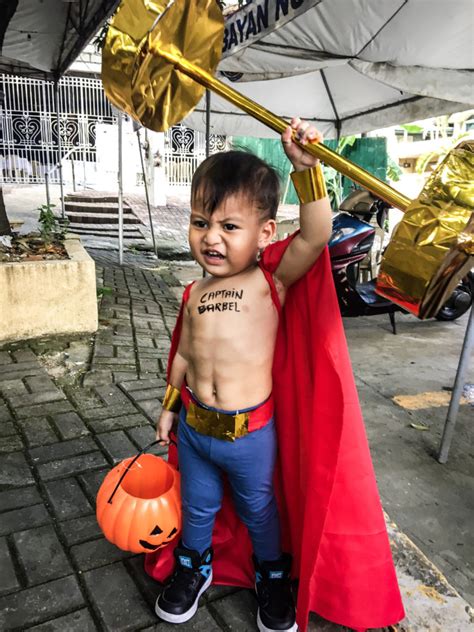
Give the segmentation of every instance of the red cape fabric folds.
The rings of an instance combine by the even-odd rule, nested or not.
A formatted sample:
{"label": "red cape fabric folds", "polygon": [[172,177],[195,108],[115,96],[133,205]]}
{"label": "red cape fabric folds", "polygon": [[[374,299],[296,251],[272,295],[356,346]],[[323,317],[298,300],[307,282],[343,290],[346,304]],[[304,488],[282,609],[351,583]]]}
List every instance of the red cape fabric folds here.
{"label": "red cape fabric folds", "polygon": [[[298,577],[297,622],[301,631],[306,631],[309,611],[314,611],[330,621],[359,630],[382,627],[397,623],[405,617],[367,441],[330,266],[327,248],[310,271],[288,290],[285,305],[280,316],[273,367],[273,389],[279,449],[279,459],[275,476],[275,487],[279,503],[283,537],[283,549],[293,554],[293,576]],[[213,535],[214,560],[213,565],[214,583],[247,587],[254,587],[254,572],[251,560],[252,549],[247,530],[235,514],[231,498],[228,492],[217,518]],[[160,552],[146,555],[145,566],[147,573],[162,582],[173,570],[172,546]],[[265,250],[261,264],[265,271],[274,273],[292,237],[275,243]],[[185,294],[173,335],[169,366],[178,346],[184,306],[189,290]],[[176,449],[170,448],[169,462],[177,463]]]}

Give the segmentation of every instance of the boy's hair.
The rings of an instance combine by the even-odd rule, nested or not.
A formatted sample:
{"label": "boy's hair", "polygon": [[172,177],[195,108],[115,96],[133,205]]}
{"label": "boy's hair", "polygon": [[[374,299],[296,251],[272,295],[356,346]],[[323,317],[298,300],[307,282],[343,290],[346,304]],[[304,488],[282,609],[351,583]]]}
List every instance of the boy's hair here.
{"label": "boy's hair", "polygon": [[275,170],[262,160],[253,154],[241,151],[229,151],[212,155],[202,162],[196,170],[193,177],[191,189],[191,207],[201,206],[205,212],[212,214],[215,210],[229,195],[242,194],[251,202],[255,204],[262,220],[275,219],[278,207],[280,192],[279,179]]}

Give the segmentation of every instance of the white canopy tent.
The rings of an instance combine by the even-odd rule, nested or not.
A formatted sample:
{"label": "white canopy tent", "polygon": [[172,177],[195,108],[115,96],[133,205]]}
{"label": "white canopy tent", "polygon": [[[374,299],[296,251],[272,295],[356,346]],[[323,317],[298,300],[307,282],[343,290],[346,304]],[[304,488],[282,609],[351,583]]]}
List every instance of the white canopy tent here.
{"label": "white canopy tent", "polygon": [[[218,76],[236,89],[278,115],[288,118],[296,114],[315,123],[327,138],[369,131],[374,129],[474,108],[474,48],[472,44],[474,25],[474,3],[470,0],[346,0],[295,1],[255,0],[226,20],[226,49],[218,69]],[[274,136],[273,132],[229,103],[212,95],[210,132],[232,135]],[[205,130],[205,99],[183,122],[194,129]],[[296,17],[291,18],[292,6]]]}
{"label": "white canopy tent", "polygon": [[[0,72],[54,81],[57,89],[57,82],[100,26],[112,12],[120,0],[0,0]],[[9,233],[10,228],[3,205],[0,209],[0,230]],[[56,102],[57,128],[60,129],[58,93],[56,89]],[[62,214],[64,218],[64,201],[62,175],[60,179]],[[61,140],[59,134],[57,140],[58,152],[61,157]],[[4,96],[0,89],[0,110],[3,106]],[[59,171],[61,174],[61,162],[59,161]],[[49,201],[49,192],[47,188],[47,198]]]}
{"label": "white canopy tent", "polygon": [[56,80],[63,74],[104,21],[118,4],[118,0],[6,0],[0,3],[0,72]]}

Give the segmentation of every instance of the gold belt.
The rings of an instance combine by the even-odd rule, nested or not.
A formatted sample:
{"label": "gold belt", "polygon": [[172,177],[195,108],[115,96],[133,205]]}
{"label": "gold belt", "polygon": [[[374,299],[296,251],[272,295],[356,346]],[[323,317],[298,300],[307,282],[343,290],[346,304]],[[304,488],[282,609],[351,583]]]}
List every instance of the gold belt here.
{"label": "gold belt", "polygon": [[249,413],[247,412],[231,415],[201,408],[192,402],[189,402],[189,406],[187,410],[186,422],[198,432],[202,434],[223,440],[232,441],[248,434],[249,418]]}

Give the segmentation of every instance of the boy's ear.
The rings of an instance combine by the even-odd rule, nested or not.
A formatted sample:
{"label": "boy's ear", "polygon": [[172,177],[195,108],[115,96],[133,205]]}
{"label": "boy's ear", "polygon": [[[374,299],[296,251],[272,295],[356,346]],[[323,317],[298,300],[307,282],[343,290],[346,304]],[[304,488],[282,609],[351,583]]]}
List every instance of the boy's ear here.
{"label": "boy's ear", "polygon": [[265,221],[262,225],[260,229],[259,246],[259,248],[264,248],[270,244],[274,237],[276,233],[276,223],[274,219],[270,219]]}

